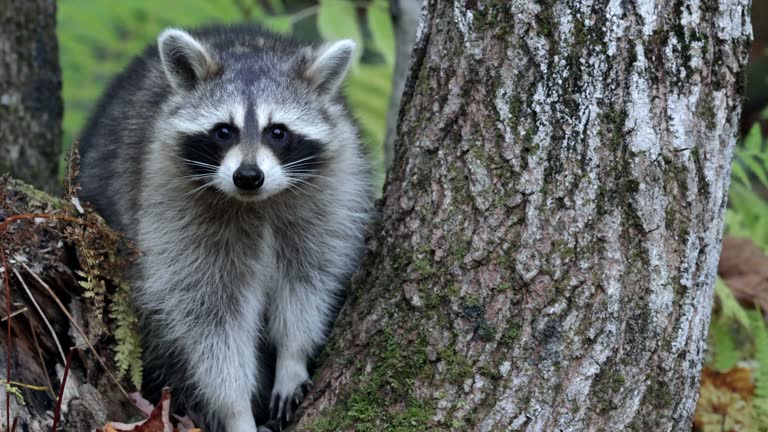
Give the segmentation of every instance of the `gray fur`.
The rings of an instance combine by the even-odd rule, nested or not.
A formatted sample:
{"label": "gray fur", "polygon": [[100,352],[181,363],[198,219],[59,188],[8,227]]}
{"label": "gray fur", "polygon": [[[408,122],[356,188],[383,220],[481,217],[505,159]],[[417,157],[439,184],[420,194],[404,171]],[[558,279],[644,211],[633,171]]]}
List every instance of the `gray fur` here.
{"label": "gray fur", "polygon": [[[273,402],[273,416],[286,421],[309,383],[308,361],[321,349],[344,294],[344,283],[359,263],[372,195],[370,172],[356,130],[338,90],[351,58],[352,42],[308,47],[246,26],[218,27],[191,33],[169,30],[160,35],[160,47],[150,47],[112,83],[83,133],[81,174],[82,198],[92,203],[111,224],[128,233],[143,253],[132,272],[135,303],[139,313],[145,352],[145,391],[155,393],[165,384],[172,386],[174,399],[210,432],[251,432],[268,417],[268,404]],[[257,133],[275,119],[321,144],[325,164],[293,181]],[[224,152],[214,172],[189,178],[188,166],[180,157],[182,131],[202,133],[214,124],[234,122],[243,132],[240,143]],[[253,162],[265,167],[266,184],[258,197],[241,196],[227,180],[238,163]]]}

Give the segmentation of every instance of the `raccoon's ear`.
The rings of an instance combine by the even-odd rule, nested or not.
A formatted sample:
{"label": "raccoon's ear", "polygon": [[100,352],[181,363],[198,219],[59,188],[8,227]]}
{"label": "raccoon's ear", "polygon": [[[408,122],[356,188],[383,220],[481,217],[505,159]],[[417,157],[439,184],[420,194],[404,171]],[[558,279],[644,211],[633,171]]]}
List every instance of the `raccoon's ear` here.
{"label": "raccoon's ear", "polygon": [[158,47],[161,60],[165,73],[173,87],[178,90],[188,91],[193,89],[198,83],[218,73],[218,66],[206,48],[190,34],[180,29],[169,28],[163,31],[158,38]]}
{"label": "raccoon's ear", "polygon": [[303,74],[315,87],[320,92],[327,95],[334,95],[345,77],[350,66],[354,50],[356,45],[354,41],[348,39],[322,45],[314,51],[309,60],[308,65]]}

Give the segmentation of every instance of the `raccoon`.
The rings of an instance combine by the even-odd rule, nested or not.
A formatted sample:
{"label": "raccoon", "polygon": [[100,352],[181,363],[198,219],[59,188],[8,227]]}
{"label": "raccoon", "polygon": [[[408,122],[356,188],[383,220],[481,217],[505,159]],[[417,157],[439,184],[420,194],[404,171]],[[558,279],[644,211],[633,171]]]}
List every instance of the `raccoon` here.
{"label": "raccoon", "polygon": [[252,26],[217,26],[190,32],[169,27],[115,79],[100,101],[81,137],[81,199],[91,203],[109,223],[135,241],[142,254],[129,273],[143,340],[145,373],[143,393],[155,399],[164,385],[171,386],[176,409],[184,411],[209,432],[257,432],[257,424],[282,425],[290,420],[311,385],[309,365],[323,344],[344,297],[344,285],[359,264],[372,203],[372,172],[356,127],[340,91],[356,45],[350,40],[310,45],[274,35]]}

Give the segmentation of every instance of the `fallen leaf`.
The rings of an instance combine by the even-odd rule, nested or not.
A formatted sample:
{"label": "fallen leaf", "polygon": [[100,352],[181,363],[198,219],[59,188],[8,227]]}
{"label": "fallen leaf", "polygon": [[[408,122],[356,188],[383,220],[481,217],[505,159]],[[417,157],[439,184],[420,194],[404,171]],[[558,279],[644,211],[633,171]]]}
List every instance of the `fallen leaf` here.
{"label": "fallen leaf", "polygon": [[733,293],[737,300],[743,304],[750,306],[757,305],[768,314],[768,258],[751,239],[724,236],[722,250],[718,267],[718,274]]}
{"label": "fallen leaf", "polygon": [[748,368],[736,366],[725,372],[719,372],[704,366],[702,371],[701,384],[702,386],[707,383],[711,383],[715,388],[728,390],[738,394],[745,400],[753,398],[755,391],[755,386],[752,379],[752,371]]}
{"label": "fallen leaf", "polygon": [[735,367],[725,372],[721,373],[705,367],[702,372],[700,392],[694,415],[694,430],[703,431],[736,432],[754,430],[753,420],[754,414],[752,403],[754,396],[754,385],[749,368]]}
{"label": "fallen leaf", "polygon": [[128,424],[116,422],[109,422],[101,429],[97,429],[97,432],[177,432],[185,431],[190,432],[203,432],[199,429],[196,429],[192,423],[188,420],[183,421],[180,429],[176,429],[170,421],[170,391],[167,387],[162,390],[161,398],[159,404],[153,408],[151,404],[136,393],[130,395],[136,404],[143,411],[152,409],[147,419],[136,423]]}

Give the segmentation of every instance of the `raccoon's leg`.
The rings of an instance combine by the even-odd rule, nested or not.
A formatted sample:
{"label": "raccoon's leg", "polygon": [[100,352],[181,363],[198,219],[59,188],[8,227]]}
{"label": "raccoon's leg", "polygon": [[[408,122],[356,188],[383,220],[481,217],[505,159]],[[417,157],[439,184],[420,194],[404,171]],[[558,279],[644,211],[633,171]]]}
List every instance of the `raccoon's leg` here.
{"label": "raccoon's leg", "polygon": [[[324,341],[326,334],[326,327],[332,318],[336,305],[334,291],[339,288],[329,281],[316,281],[311,286],[305,283],[283,283],[275,291],[269,314],[269,332],[277,350],[275,380],[270,401],[270,418],[285,423],[290,421],[298,404],[302,401],[312,386],[307,367],[309,358]],[[285,276],[289,282],[290,277]]]}
{"label": "raccoon's leg", "polygon": [[221,424],[226,432],[256,432],[257,428],[252,410],[251,401],[256,388],[259,374],[259,367],[256,349],[257,329],[253,327],[253,321],[247,320],[245,316],[235,316],[227,323],[217,328],[207,328],[198,334],[194,356],[189,363],[195,368],[193,377],[199,390],[202,402],[207,406],[206,411]]}
{"label": "raccoon's leg", "polygon": [[233,313],[232,309],[222,310],[220,297],[211,296],[209,304],[205,299],[192,305],[180,301],[166,302],[170,307],[156,313],[168,319],[162,320],[164,336],[153,341],[154,362],[161,364],[166,368],[184,368],[183,373],[177,370],[166,373],[166,378],[184,378],[186,382],[168,382],[167,384],[182,391],[188,413],[197,423],[206,425],[206,432],[256,432],[257,428],[252,410],[251,401],[258,384],[260,373],[256,345],[256,341],[261,330],[260,321],[253,318],[261,313],[263,301],[253,298],[243,298],[239,312]]}

